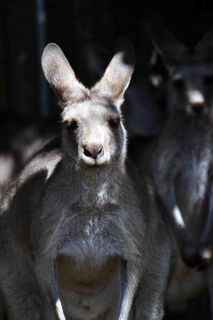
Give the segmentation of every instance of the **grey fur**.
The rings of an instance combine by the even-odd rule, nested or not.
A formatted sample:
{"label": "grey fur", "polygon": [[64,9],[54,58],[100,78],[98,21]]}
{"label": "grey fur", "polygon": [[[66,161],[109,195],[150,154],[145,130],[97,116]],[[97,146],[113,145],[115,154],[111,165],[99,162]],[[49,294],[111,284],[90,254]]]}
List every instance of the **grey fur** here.
{"label": "grey fur", "polygon": [[[134,55],[132,47],[127,43],[115,54],[100,81],[90,89],[85,88],[75,77],[74,73],[57,44],[50,44],[45,48],[42,59],[44,74],[56,93],[63,108],[62,117],[62,138],[52,142],[30,161],[20,176],[12,198],[3,205],[4,213],[14,230],[17,240],[24,236],[27,255],[31,262],[39,283],[56,310],[57,319],[78,318],[88,320],[96,319],[127,320],[134,301],[134,319],[161,320],[164,312],[164,298],[171,269],[172,252],[171,248],[172,244],[169,231],[155,205],[155,196],[147,177],[140,179],[137,172],[126,160],[126,134],[121,118],[120,108],[124,94],[132,76],[134,61]],[[23,295],[25,290],[23,283]]]}

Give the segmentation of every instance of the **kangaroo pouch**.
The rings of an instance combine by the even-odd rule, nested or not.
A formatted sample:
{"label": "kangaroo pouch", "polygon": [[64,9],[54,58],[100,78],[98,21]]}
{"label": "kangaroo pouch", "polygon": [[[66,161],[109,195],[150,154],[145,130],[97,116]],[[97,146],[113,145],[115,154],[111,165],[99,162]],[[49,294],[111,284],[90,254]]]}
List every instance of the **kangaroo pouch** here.
{"label": "kangaroo pouch", "polygon": [[78,265],[77,261],[67,256],[60,255],[57,260],[57,277],[59,285],[59,292],[64,311],[67,319],[74,320],[109,320],[118,319],[120,302],[122,297],[121,274],[121,262],[119,258],[112,257],[108,258],[101,266],[92,265],[90,261],[85,260],[82,264]]}

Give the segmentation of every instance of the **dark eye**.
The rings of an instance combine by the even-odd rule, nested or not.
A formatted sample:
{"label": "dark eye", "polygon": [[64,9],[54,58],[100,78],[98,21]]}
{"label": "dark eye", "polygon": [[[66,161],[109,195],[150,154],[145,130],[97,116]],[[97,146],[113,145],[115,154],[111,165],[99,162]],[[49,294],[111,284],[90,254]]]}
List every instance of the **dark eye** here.
{"label": "dark eye", "polygon": [[113,129],[119,128],[118,127],[120,123],[120,118],[118,117],[114,118],[109,118],[108,121],[109,126]]}
{"label": "dark eye", "polygon": [[205,85],[209,86],[213,85],[213,75],[208,75],[204,77],[204,81]]}
{"label": "dark eye", "polygon": [[180,90],[184,89],[185,85],[184,86],[184,81],[181,79],[173,79],[173,81],[172,81],[176,89]]}
{"label": "dark eye", "polygon": [[72,120],[71,122],[66,122],[65,124],[67,129],[73,131],[77,129],[78,128],[78,124],[76,120]]}

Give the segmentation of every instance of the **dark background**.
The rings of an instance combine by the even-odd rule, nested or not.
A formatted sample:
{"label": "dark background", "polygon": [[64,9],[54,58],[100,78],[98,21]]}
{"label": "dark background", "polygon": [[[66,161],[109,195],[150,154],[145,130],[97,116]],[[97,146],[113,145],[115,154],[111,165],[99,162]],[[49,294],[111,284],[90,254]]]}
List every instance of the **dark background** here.
{"label": "dark background", "polygon": [[[46,44],[50,42],[55,42],[61,47],[71,64],[78,78],[87,86],[91,86],[100,76],[112,55],[116,40],[122,36],[126,37],[135,45],[137,61],[133,79],[138,77],[142,79],[146,72],[147,61],[150,57],[151,44],[146,34],[145,28],[146,22],[152,12],[159,12],[168,27],[187,46],[192,47],[199,40],[202,35],[213,23],[213,4],[212,0],[200,1],[158,1],[146,0],[142,1],[88,0],[0,0],[0,153],[5,149],[13,148],[16,153],[16,162],[19,162],[20,150],[14,144],[14,138],[26,124],[35,123],[51,123],[54,127],[53,132],[57,126],[60,112],[53,94],[49,89],[43,76],[40,63],[41,54]],[[202,295],[180,307],[180,312],[167,311],[167,319],[209,319],[209,299],[207,294]]]}
{"label": "dark background", "polygon": [[49,42],[56,42],[62,49],[68,58],[77,75],[85,84],[90,85],[96,80],[96,72],[88,74],[88,56],[84,49],[88,42],[95,45],[99,56],[105,64],[111,56],[117,37],[126,36],[134,43],[138,57],[136,72],[140,72],[143,76],[143,71],[140,67],[140,62],[146,54],[145,39],[143,28],[144,23],[153,11],[159,12],[167,25],[177,36],[181,41],[190,46],[194,44],[200,38],[202,34],[213,22],[213,4],[211,0],[201,1],[155,1],[149,0],[145,1],[81,0],[1,0],[0,5],[0,111],[7,111],[27,117],[53,117],[57,114],[51,92],[43,88],[46,83],[40,83],[43,79],[40,63],[40,56],[45,45]]}

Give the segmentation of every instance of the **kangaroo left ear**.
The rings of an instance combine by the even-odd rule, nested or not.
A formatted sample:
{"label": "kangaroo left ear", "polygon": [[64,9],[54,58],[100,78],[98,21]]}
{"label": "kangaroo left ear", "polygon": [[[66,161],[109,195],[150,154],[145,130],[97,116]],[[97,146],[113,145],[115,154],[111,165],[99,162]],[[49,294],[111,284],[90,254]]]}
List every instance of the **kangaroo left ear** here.
{"label": "kangaroo left ear", "polygon": [[44,74],[47,80],[51,86],[61,102],[65,103],[69,101],[74,101],[82,97],[86,94],[86,89],[77,79],[73,70],[62,51],[58,45],[54,43],[49,43],[45,48],[43,52],[41,62]]}
{"label": "kangaroo left ear", "polygon": [[135,52],[133,47],[127,39],[121,38],[117,43],[117,48],[116,53],[109,64],[103,76],[100,80],[92,89],[93,93],[94,92],[98,91],[98,94],[110,99],[119,108],[123,101],[123,97],[131,79],[134,70],[135,60]]}

